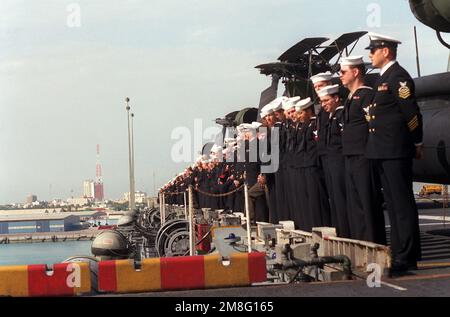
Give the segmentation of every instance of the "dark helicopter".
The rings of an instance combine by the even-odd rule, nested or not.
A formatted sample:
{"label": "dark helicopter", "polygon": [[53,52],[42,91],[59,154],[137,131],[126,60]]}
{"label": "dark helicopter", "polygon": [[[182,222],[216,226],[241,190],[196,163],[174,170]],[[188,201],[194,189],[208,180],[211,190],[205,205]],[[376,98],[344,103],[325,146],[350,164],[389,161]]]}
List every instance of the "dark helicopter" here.
{"label": "dark helicopter", "polygon": [[[309,81],[311,76],[321,72],[329,71],[335,74],[339,69],[338,61],[343,54],[350,55],[360,38],[368,32],[355,32],[344,34],[329,44],[323,45],[330,39],[321,37],[304,39],[290,48],[279,57],[277,62],[262,64],[255,67],[263,74],[272,77],[272,84],[261,93],[259,108],[263,107],[277,96],[278,85],[281,79],[285,87],[284,96],[314,96],[313,88]],[[414,79],[416,86],[416,96],[423,116],[424,138],[424,159],[414,161],[414,181],[430,183],[450,184],[450,75],[450,71],[421,77]],[[372,85],[378,74],[372,73],[373,69],[368,65],[368,73],[366,77],[367,85]],[[450,28],[450,22],[437,25],[443,31]],[[414,4],[429,2],[429,1],[410,1],[412,9]],[[442,4],[442,7],[450,8],[450,4]],[[337,56],[336,63],[330,62]],[[417,5],[414,9],[420,9]],[[336,77],[336,83],[340,80]],[[344,88],[342,95],[346,93]]]}
{"label": "dark helicopter", "polygon": [[441,43],[445,46],[450,49],[450,44],[446,43],[443,39],[441,35],[442,32],[446,33],[450,33],[450,2],[447,0],[408,0],[412,11],[415,16],[419,21],[435,30],[438,38]]}

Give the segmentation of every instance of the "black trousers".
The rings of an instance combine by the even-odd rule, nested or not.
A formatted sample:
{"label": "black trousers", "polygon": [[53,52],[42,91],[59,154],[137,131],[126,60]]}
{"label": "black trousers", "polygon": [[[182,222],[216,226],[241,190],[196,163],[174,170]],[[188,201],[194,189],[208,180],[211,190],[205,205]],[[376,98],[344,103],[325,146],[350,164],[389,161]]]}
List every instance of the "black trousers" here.
{"label": "black trousers", "polygon": [[279,220],[278,213],[277,214],[276,196],[277,198],[276,193],[275,178],[274,174],[266,174],[267,186],[267,187],[269,194],[269,222],[273,224],[278,224]]}
{"label": "black trousers", "polygon": [[245,202],[244,189],[242,188],[235,192],[234,197],[234,206],[233,211],[236,212],[241,212],[245,213]]}
{"label": "black trousers", "polygon": [[380,177],[383,189],[383,193],[388,209],[391,226],[391,247],[393,263],[402,265],[414,264],[421,259],[420,235],[417,206],[416,205],[412,185],[412,158],[407,158],[403,159],[382,159],[372,160]]}
{"label": "black trousers", "polygon": [[289,220],[290,216],[288,201],[288,175],[286,167],[280,165],[275,175],[275,185],[276,189],[275,193],[276,197],[276,212],[278,219],[278,221]]}
{"label": "black trousers", "polygon": [[335,208],[336,216],[336,227],[338,236],[345,238],[350,238],[351,234],[347,210],[346,194],[345,175],[345,164],[344,157],[338,154],[336,155],[327,155],[328,163],[328,168],[327,172],[329,179],[331,187],[331,195],[330,199]]}
{"label": "black trousers", "polygon": [[322,179],[322,183],[325,183],[327,198],[329,203],[330,211],[330,217],[328,225],[332,227],[336,227],[337,229],[338,223],[338,222],[335,204],[334,204],[332,189],[332,184],[331,180],[330,175],[328,172],[329,168],[328,163],[328,155],[320,155],[319,158],[320,168],[321,172],[320,175]]}
{"label": "black trousers", "polygon": [[287,174],[289,182],[288,190],[289,198],[289,219],[294,221],[296,228],[303,230],[307,230],[309,226],[307,225],[310,223],[309,219],[307,197],[307,192],[305,174],[305,169],[300,167],[292,167],[288,170],[288,174]]}
{"label": "black trousers", "polygon": [[375,187],[374,176],[374,170],[370,161],[363,155],[354,155],[350,156],[345,156],[346,185],[347,201],[351,238],[359,240],[368,241],[380,244],[386,244],[385,222],[382,206],[382,200],[379,199],[381,195],[381,188]]}
{"label": "black trousers", "polygon": [[262,187],[259,183],[257,183],[250,187],[248,191],[249,201],[248,200],[249,206],[249,211],[251,219],[253,220],[266,222],[269,221],[269,195],[268,191],[267,186],[263,185]]}
{"label": "black trousers", "polygon": [[327,191],[324,180],[320,175],[319,167],[306,167],[304,169],[307,203],[305,215],[305,223],[306,231],[311,231],[312,227],[329,226],[330,224],[330,209]]}

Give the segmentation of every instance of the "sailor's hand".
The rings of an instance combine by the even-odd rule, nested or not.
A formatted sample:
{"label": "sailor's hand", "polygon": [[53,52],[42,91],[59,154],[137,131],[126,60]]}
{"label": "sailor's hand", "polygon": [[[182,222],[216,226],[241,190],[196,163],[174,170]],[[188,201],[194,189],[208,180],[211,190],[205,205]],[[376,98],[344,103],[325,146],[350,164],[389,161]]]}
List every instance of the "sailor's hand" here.
{"label": "sailor's hand", "polygon": [[258,180],[257,180],[260,185],[262,185],[262,186],[266,184],[266,181],[265,176],[260,174],[258,177]]}
{"label": "sailor's hand", "polygon": [[415,155],[415,159],[420,160],[422,160],[424,155],[423,152],[423,145],[416,145],[415,150],[416,150]]}

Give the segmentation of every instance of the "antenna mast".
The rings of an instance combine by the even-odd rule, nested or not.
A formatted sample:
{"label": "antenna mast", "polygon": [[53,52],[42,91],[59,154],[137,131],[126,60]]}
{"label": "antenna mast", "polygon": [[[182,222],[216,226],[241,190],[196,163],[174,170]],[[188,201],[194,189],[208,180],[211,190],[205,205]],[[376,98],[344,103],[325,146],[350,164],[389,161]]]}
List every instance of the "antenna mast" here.
{"label": "antenna mast", "polygon": [[416,61],[417,67],[418,77],[421,77],[420,65],[419,56],[418,44],[417,35],[416,26],[414,26],[414,36],[415,40],[416,56]]}

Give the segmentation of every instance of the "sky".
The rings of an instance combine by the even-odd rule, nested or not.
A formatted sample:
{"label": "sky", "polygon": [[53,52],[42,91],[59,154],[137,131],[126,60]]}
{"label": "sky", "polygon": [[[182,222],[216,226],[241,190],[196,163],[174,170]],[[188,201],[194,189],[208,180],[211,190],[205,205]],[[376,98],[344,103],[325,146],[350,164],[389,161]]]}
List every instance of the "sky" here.
{"label": "sky", "polygon": [[[364,30],[390,35],[402,41],[398,60],[413,76],[417,75],[414,50],[413,26],[417,25],[422,75],[446,71],[449,51],[438,43],[434,31],[418,22],[410,11],[408,1],[322,0],[164,0],[107,0],[64,1],[60,0],[0,0],[0,204],[24,202],[28,194],[36,194],[40,200],[81,196],[83,180],[95,178],[96,144],[99,144],[106,198],[119,199],[128,189],[128,158],[126,97],[131,98],[130,105],[135,117],[134,124],[136,189],[150,194],[190,163],[173,161],[170,152],[177,141],[171,137],[175,128],[184,127],[193,132],[195,119],[201,120],[203,127],[215,126],[214,119],[246,106],[258,106],[261,91],[270,85],[270,78],[262,75],[253,67],[262,63],[275,61],[280,54],[305,37],[323,36],[335,39],[343,33]],[[369,39],[365,36],[353,53],[367,56],[366,45]],[[192,148],[193,154],[201,150]]]}

